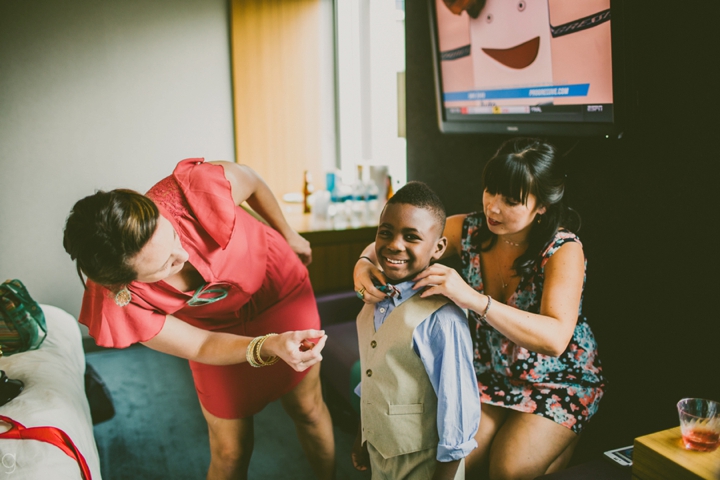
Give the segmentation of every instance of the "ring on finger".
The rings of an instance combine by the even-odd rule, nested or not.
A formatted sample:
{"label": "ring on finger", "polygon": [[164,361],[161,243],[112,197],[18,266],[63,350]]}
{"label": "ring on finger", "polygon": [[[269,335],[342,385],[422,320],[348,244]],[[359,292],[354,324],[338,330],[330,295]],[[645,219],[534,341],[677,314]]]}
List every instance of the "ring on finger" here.
{"label": "ring on finger", "polygon": [[363,287],[356,291],[357,296],[361,299],[364,299],[364,294],[366,290],[365,287]]}

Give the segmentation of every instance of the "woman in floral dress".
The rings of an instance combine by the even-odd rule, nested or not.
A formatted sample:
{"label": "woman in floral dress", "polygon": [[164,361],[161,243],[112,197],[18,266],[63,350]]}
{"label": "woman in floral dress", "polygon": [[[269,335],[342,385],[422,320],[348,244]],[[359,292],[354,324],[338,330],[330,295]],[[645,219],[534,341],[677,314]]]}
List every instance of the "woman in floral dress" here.
{"label": "woman in floral dress", "polygon": [[[466,459],[467,479],[487,474],[492,478],[530,478],[560,470],[568,463],[584,427],[597,410],[605,384],[594,335],[581,312],[586,263],[581,242],[573,232],[579,228],[580,216],[562,203],[565,177],[559,168],[556,150],[550,144],[534,139],[513,139],[503,144],[486,166],[483,175],[483,211],[449,217],[444,232],[449,241],[445,256],[459,255],[462,261],[462,273],[441,264],[435,264],[417,276],[415,288],[424,288],[423,296],[442,294],[467,310],[471,329],[474,333],[475,364],[483,416],[476,438],[479,446]],[[385,296],[372,285],[382,277],[374,264],[361,256],[355,268],[355,288],[364,291],[364,301],[373,303]],[[374,249],[367,248],[362,255],[374,261]]]}

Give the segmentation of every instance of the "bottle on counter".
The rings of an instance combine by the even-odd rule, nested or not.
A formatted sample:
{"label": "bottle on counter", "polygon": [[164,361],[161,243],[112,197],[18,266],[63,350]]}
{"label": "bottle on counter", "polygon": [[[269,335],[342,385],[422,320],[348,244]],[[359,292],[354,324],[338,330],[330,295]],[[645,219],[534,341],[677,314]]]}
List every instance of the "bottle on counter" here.
{"label": "bottle on counter", "polygon": [[338,202],[339,188],[339,182],[338,173],[334,171],[326,172],[326,187],[327,191],[331,193],[331,202]]}
{"label": "bottle on counter", "polygon": [[367,214],[367,188],[366,179],[368,171],[363,165],[359,164],[357,167],[357,177],[352,186],[352,201],[351,210],[352,208],[351,221],[352,225],[356,227],[363,225]]}
{"label": "bottle on counter", "polygon": [[366,191],[367,193],[366,199],[367,207],[366,223],[373,224],[378,220],[380,202],[379,201],[379,189],[376,183],[371,179],[369,178]]}
{"label": "bottle on counter", "polygon": [[394,192],[392,186],[392,180],[390,175],[387,175],[386,180],[386,187],[387,185],[385,201],[386,199],[386,201],[390,199],[393,196]]}
{"label": "bottle on counter", "polygon": [[304,173],[303,199],[303,213],[311,213],[311,206],[309,198],[314,191],[314,187],[312,183],[312,177],[309,171],[305,170]]}
{"label": "bottle on counter", "polygon": [[337,171],[331,171],[326,174],[326,187],[330,195],[330,201],[327,215],[332,224],[334,229],[341,229],[346,228],[349,220],[349,209],[347,204],[350,204],[352,199],[352,192],[351,188],[343,183],[341,172]]}

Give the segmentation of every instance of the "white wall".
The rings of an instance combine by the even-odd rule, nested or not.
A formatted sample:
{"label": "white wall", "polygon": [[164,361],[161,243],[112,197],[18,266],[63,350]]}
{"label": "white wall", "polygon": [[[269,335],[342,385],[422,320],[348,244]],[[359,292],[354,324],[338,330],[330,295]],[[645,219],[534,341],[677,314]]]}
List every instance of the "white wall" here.
{"label": "white wall", "polygon": [[228,4],[226,0],[0,0],[0,279],[20,278],[36,300],[63,308],[77,317],[83,292],[73,264],[61,245],[65,218],[76,201],[98,189],[131,188],[143,192],[170,172],[178,160],[201,155],[209,159],[234,159]]}

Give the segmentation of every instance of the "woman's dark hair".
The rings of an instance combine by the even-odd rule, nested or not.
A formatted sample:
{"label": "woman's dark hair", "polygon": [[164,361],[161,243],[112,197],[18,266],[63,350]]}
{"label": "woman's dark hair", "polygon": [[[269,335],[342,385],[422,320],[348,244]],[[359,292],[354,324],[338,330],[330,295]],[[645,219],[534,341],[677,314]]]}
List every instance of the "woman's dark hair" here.
{"label": "woman's dark hair", "polygon": [[78,274],[84,286],[83,273],[94,282],[114,290],[134,280],[137,275],[129,262],[146,244],[154,234],[159,216],[159,212],[152,200],[132,190],[119,189],[108,192],[99,191],[78,201],[71,211],[65,224],[63,243],[66,252],[76,261]]}
{"label": "woman's dark hair", "polygon": [[[525,253],[517,258],[513,265],[516,274],[523,278],[528,278],[539,261],[542,253],[552,240],[560,227],[577,233],[580,227],[580,214],[564,205],[563,201],[565,179],[555,147],[541,140],[529,138],[514,138],[503,143],[496,153],[487,163],[483,172],[482,188],[492,194],[499,194],[526,205],[530,193],[536,197],[538,207],[544,206],[547,210],[538,219],[531,229],[528,238],[529,245]],[[482,214],[483,222],[472,240],[473,247],[478,248],[488,240],[491,241],[481,250],[486,251],[493,247],[497,240],[497,236],[489,231],[483,210]]]}

